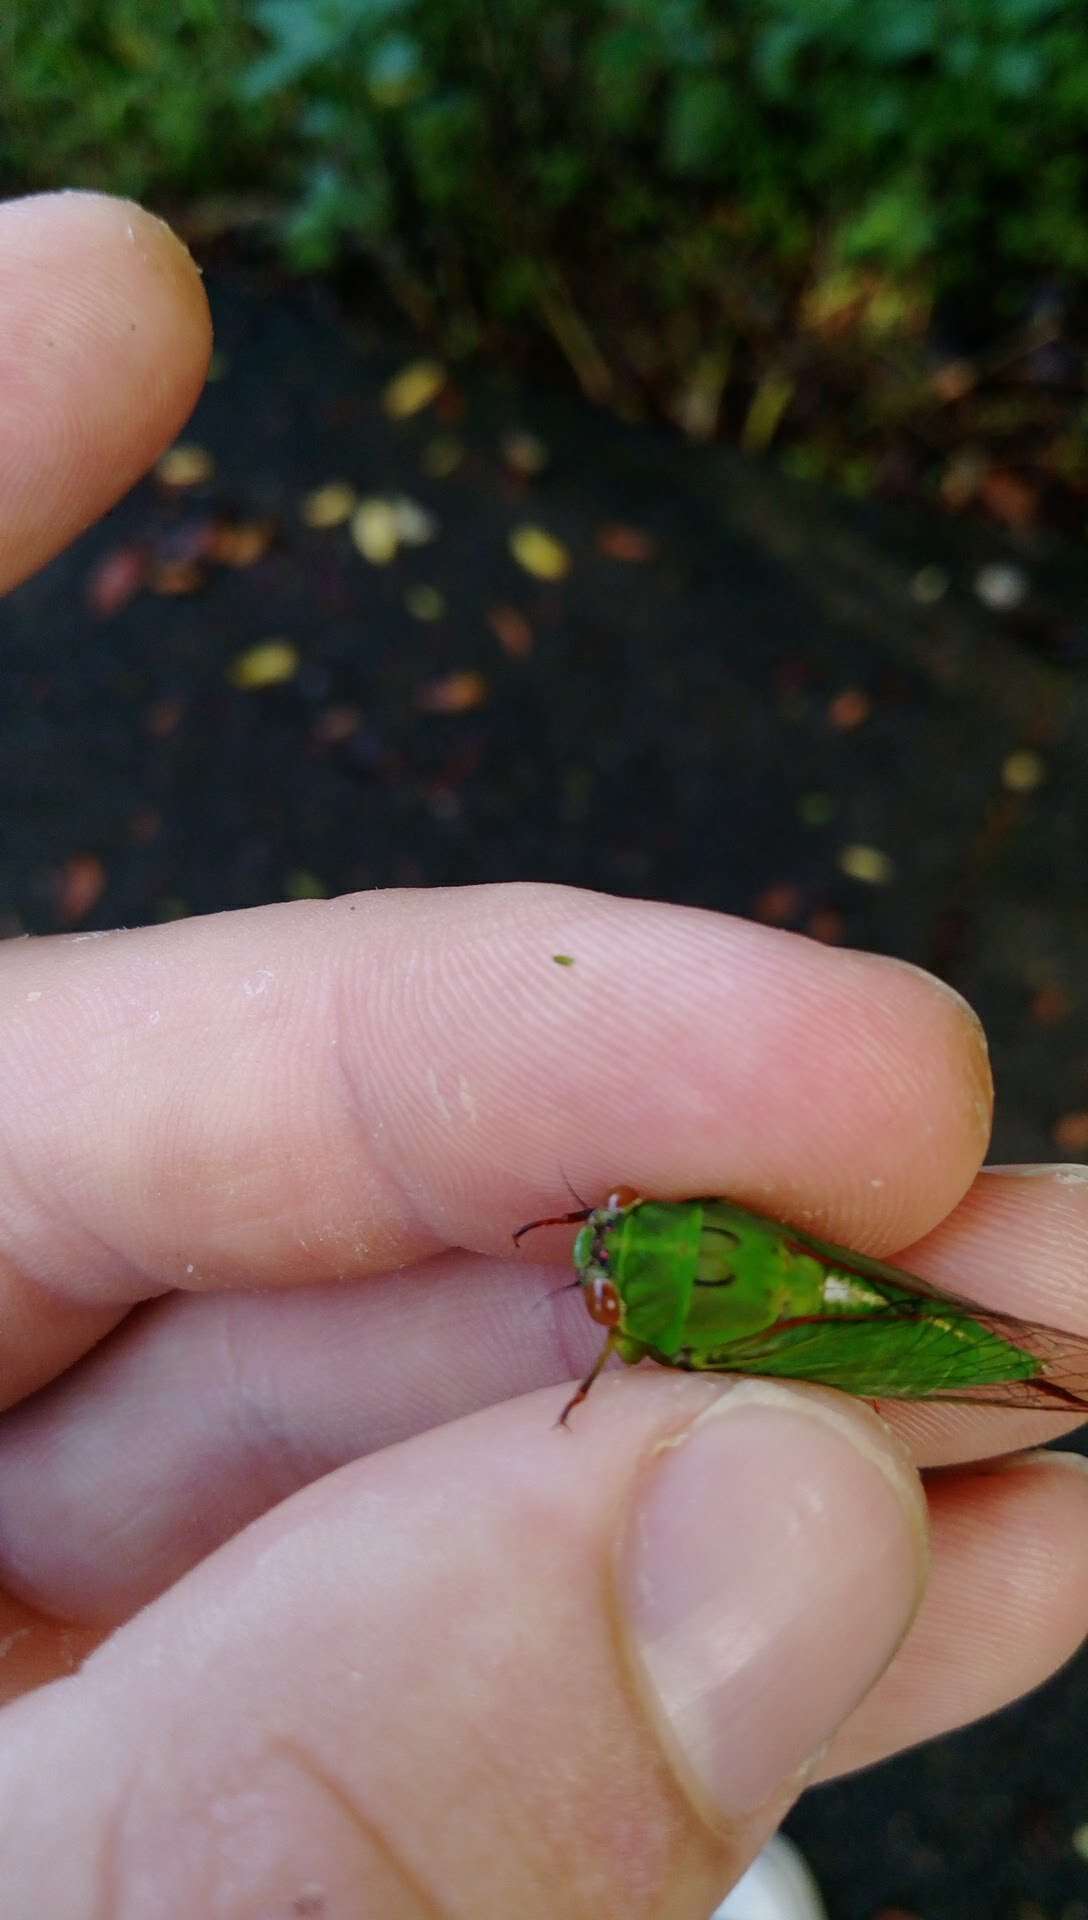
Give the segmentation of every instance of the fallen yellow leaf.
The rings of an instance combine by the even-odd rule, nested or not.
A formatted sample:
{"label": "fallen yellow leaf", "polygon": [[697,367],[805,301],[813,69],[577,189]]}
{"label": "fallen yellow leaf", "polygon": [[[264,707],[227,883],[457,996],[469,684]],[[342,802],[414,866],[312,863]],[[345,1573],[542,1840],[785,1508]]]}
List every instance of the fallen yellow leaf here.
{"label": "fallen yellow leaf", "polygon": [[228,678],[234,686],[245,691],[257,690],[289,682],[297,673],[300,662],[299,650],[288,640],[274,639],[256,645],[236,657],[228,669]]}
{"label": "fallen yellow leaf", "polygon": [[396,556],[401,538],[395,504],[383,498],[370,498],[361,502],[351,519],[351,537],[360,554],[370,563],[376,565],[388,565]]}
{"label": "fallen yellow leaf", "polygon": [[385,413],[392,419],[405,419],[420,411],[431,403],[447,383],[446,369],[439,362],[423,359],[408,364],[388,382],[384,390],[382,402]]}
{"label": "fallen yellow leaf", "polygon": [[389,502],[394,517],[397,537],[400,543],[407,546],[418,546],[426,544],[436,537],[438,526],[435,516],[419,503],[406,496],[398,496]]}
{"label": "fallen yellow leaf", "polygon": [[183,443],[175,446],[162,456],[155,468],[157,478],[165,485],[179,489],[199,485],[210,479],[216,470],[213,456],[206,450],[194,444]]}
{"label": "fallen yellow leaf", "polygon": [[457,670],[428,683],[420,688],[417,697],[417,704],[423,712],[453,714],[470,711],[484,704],[489,696],[489,686],[485,676],[475,670]]}
{"label": "fallen yellow leaf", "polygon": [[530,524],[523,524],[512,531],[509,542],[511,552],[516,562],[526,571],[536,578],[547,581],[556,581],[565,577],[570,570],[571,556],[563,543],[540,527]]}
{"label": "fallen yellow leaf", "polygon": [[419,583],[408,588],[405,594],[405,606],[412,617],[424,622],[432,622],[442,618],[446,609],[445,597],[437,588],[425,583]]}
{"label": "fallen yellow leaf", "polygon": [[428,443],[422,453],[420,463],[423,471],[428,477],[439,479],[449,477],[463,461],[465,454],[464,445],[453,436],[439,435]]}
{"label": "fallen yellow leaf", "polygon": [[855,844],[842,847],[838,857],[838,864],[841,871],[849,877],[863,883],[873,885],[888,885],[894,876],[894,863],[890,856],[878,849],[864,844]]}
{"label": "fallen yellow leaf", "polygon": [[316,529],[327,529],[341,524],[349,518],[355,507],[357,498],[355,489],[346,482],[330,482],[307,495],[302,502],[301,513],[305,524]]}
{"label": "fallen yellow leaf", "polygon": [[1042,784],[1046,777],[1046,765],[1041,755],[1029,748],[1016,749],[1006,757],[1002,769],[1002,782],[1009,791],[1023,793],[1032,791]]}

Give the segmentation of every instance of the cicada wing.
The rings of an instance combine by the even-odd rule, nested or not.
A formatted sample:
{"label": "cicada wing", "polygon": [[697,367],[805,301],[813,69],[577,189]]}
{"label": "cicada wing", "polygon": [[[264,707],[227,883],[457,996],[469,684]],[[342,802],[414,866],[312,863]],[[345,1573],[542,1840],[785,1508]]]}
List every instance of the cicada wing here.
{"label": "cicada wing", "polygon": [[873,1399],[942,1399],[1088,1414],[1088,1341],[967,1305],[919,1295],[916,1302],[899,1297],[858,1315],[842,1314],[780,1321],[757,1334],[728,1343],[689,1363],[702,1368],[813,1381]]}
{"label": "cicada wing", "polygon": [[[878,1291],[889,1290],[887,1306],[878,1310],[878,1325],[889,1319],[923,1321],[929,1330],[918,1338],[934,1365],[924,1371],[938,1371],[942,1343],[946,1359],[954,1353],[958,1359],[970,1327],[981,1328],[997,1342],[1009,1344],[1033,1355],[1040,1365],[1034,1376],[1014,1379],[980,1379],[969,1385],[961,1377],[942,1385],[881,1388],[872,1397],[943,1398],[1054,1411],[1088,1411],[1088,1338],[988,1308],[895,1265],[791,1227],[784,1230],[796,1244],[828,1266],[871,1282]],[[836,1319],[820,1323],[833,1332],[828,1348],[829,1363],[862,1376],[869,1366],[859,1350],[848,1359],[830,1360],[839,1343],[834,1334],[840,1326],[858,1323]],[[987,1359],[977,1354],[985,1371],[994,1372],[994,1354]],[[815,1364],[823,1365],[823,1353],[817,1360],[815,1339],[809,1355]],[[943,1343],[936,1338],[940,1322],[948,1322]],[[910,1351],[904,1346],[906,1368],[913,1374]],[[868,1389],[846,1384],[844,1390],[868,1393]],[[932,1314],[933,1305],[940,1309],[939,1317]]]}

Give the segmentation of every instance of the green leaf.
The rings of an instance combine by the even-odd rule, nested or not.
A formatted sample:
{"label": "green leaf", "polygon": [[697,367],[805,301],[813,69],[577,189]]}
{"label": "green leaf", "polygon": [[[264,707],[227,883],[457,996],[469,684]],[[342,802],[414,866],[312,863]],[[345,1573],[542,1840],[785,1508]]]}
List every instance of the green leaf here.
{"label": "green leaf", "polygon": [[368,92],[375,105],[387,109],[401,107],[419,95],[424,85],[423,65],[419,48],[415,42],[402,34],[393,34],[382,40],[366,62],[366,79]]}
{"label": "green leaf", "polygon": [[412,0],[256,0],[252,10],[256,23],[272,43],[268,54],[250,68],[243,81],[243,92],[251,99],[296,84],[309,72],[334,58],[347,56],[353,45],[377,33],[404,12]]}
{"label": "green leaf", "polygon": [[447,93],[410,108],[402,124],[406,145],[420,193],[437,209],[444,212],[471,198],[476,204],[475,217],[482,231],[485,220],[478,201],[477,172],[483,149],[484,121],[482,103],[466,91]]}
{"label": "green leaf", "polygon": [[891,266],[911,267],[932,248],[934,240],[933,216],[920,183],[913,181],[892,183],[872,195],[857,214],[842,225],[838,237],[839,250],[845,259],[873,258]]}
{"label": "green leaf", "polygon": [[659,46],[656,37],[645,27],[632,22],[607,28],[596,36],[589,50],[588,71],[594,98],[594,108],[609,129],[622,134],[636,131],[645,112],[660,69]]}
{"label": "green leaf", "polygon": [[544,206],[550,210],[569,205],[578,195],[586,183],[588,172],[586,156],[573,145],[568,147],[556,147],[539,155],[532,170]]}
{"label": "green leaf", "polygon": [[864,14],[865,29],[864,44],[878,61],[891,64],[911,61],[931,52],[936,40],[938,28],[935,8],[931,0],[911,0],[908,6],[901,0],[883,0],[882,4],[872,4]]}
{"label": "green leaf", "polygon": [[388,229],[390,211],[387,181],[378,165],[361,166],[358,177],[349,178],[338,168],[328,165],[316,168],[310,175],[304,196],[285,224],[285,241],[291,261],[305,271],[329,266],[341,252],[346,242],[378,238]]}
{"label": "green leaf", "polygon": [[1058,15],[1065,9],[1068,0],[990,0],[994,24],[1000,30],[1005,27],[1016,29],[1034,29]]}
{"label": "green leaf", "polygon": [[992,74],[995,87],[999,94],[1011,99],[1028,99],[1039,93],[1046,82],[1047,76],[1043,60],[1038,50],[1028,46],[1008,46],[997,51],[992,62]]}
{"label": "green leaf", "polygon": [[762,84],[763,91],[772,99],[783,99],[794,85],[798,57],[811,40],[810,26],[798,19],[777,21],[758,36],[753,53],[753,73]]}
{"label": "green leaf", "polygon": [[665,161],[672,171],[681,174],[706,174],[715,170],[722,162],[729,148],[734,119],[735,104],[732,89],[724,78],[711,74],[682,75],[674,85],[669,103],[664,132]]}

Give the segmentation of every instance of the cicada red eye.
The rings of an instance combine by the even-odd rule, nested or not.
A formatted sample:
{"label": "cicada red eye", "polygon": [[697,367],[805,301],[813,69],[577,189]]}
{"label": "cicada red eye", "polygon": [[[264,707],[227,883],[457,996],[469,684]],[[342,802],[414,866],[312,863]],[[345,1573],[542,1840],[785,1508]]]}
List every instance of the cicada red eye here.
{"label": "cicada red eye", "polygon": [[594,1278],[585,1288],[586,1307],[591,1318],[598,1324],[610,1329],[620,1325],[621,1305],[619,1294],[611,1281],[599,1276]]}
{"label": "cicada red eye", "polygon": [[610,1193],[606,1202],[606,1211],[615,1212],[625,1210],[641,1197],[637,1190],[627,1186],[619,1186]]}

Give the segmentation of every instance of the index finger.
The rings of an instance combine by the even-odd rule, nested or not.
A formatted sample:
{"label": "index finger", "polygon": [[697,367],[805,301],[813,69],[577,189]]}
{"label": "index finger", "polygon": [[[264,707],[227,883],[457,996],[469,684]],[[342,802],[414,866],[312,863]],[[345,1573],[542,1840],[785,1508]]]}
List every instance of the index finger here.
{"label": "index finger", "polygon": [[128,202],[93,193],[42,194],[0,204],[0,314],[3,330],[2,432],[0,436],[0,591],[16,584],[51,557],[133,485],[183,425],[202,386],[212,343],[208,307],[198,270],[183,245],[159,219]]}
{"label": "index finger", "polygon": [[[566,1206],[564,1174],[594,1200],[619,1179],[661,1196],[717,1191],[874,1252],[904,1246],[937,1223],[970,1185],[989,1136],[990,1080],[981,1028],[962,1000],[930,977],[892,960],[837,950],[720,915],[543,885],[374,894],[268,908],[113,935],[11,943],[3,957],[5,1056],[0,1073],[0,1140],[10,1172],[0,1199],[0,1325],[21,1330],[0,1357],[0,1385],[10,1401],[89,1345],[88,1317],[117,1315],[136,1299],[169,1289],[289,1285],[387,1270],[448,1244],[499,1252],[524,1218]],[[36,1333],[41,1289],[53,1303]]]}

